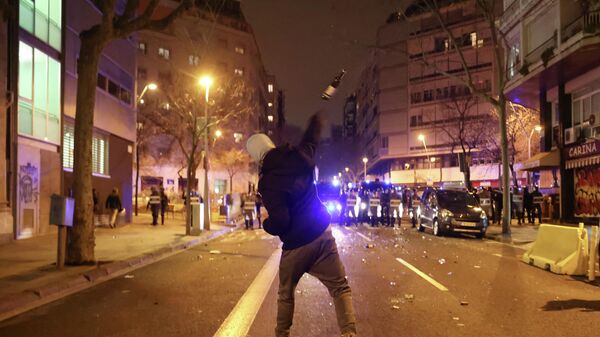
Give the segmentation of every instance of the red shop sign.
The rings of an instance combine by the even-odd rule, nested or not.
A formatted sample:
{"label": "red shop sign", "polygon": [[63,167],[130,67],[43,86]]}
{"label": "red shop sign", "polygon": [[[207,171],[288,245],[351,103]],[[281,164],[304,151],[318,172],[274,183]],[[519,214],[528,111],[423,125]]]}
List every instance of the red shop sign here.
{"label": "red shop sign", "polygon": [[565,148],[566,159],[572,159],[594,155],[600,153],[600,140],[595,140],[587,143],[579,144]]}

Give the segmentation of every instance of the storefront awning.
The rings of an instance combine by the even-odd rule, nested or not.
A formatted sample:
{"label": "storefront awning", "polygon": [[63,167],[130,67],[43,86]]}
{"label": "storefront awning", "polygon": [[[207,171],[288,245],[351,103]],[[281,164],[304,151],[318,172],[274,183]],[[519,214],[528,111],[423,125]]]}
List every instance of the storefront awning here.
{"label": "storefront awning", "polygon": [[594,156],[582,158],[571,160],[567,160],[565,164],[566,169],[570,169],[582,167],[587,166],[600,164],[600,155],[595,155],[597,156]]}
{"label": "storefront awning", "polygon": [[522,163],[521,170],[526,171],[536,171],[550,169],[559,167],[559,154],[558,150],[554,150],[549,152],[541,152],[530,158]]}

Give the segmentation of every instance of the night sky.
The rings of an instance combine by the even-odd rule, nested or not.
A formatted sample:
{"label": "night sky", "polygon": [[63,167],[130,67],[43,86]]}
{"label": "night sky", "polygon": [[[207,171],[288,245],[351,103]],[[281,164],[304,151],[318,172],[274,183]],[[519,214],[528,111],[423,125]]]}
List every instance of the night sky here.
{"label": "night sky", "polygon": [[[323,110],[330,121],[337,124],[341,123],[342,109],[345,97],[354,90],[361,71],[368,57],[369,47],[375,43],[377,27],[385,23],[390,13],[397,10],[404,1],[400,0],[243,0],[242,7],[246,18],[253,28],[262,54],[263,61],[267,70],[274,75],[286,94],[286,118],[288,123],[304,126],[309,116],[317,110]],[[334,100],[327,102],[320,99],[321,92],[342,68],[348,72]]]}

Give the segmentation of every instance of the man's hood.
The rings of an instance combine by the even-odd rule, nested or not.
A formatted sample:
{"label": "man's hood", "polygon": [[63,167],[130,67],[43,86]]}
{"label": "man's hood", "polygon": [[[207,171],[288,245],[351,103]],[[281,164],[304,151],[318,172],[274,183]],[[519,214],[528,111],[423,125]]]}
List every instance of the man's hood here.
{"label": "man's hood", "polygon": [[261,163],[268,152],[275,148],[275,146],[271,139],[267,135],[260,133],[255,134],[248,139],[246,146],[248,152],[253,160],[258,163]]}

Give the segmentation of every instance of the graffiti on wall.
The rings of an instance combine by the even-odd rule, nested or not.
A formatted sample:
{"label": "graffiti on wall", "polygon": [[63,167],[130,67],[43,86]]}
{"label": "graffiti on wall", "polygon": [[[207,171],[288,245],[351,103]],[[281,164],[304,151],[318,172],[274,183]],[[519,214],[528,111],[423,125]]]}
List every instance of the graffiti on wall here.
{"label": "graffiti on wall", "polygon": [[24,204],[33,204],[37,203],[38,199],[39,191],[38,185],[39,179],[39,171],[37,167],[32,165],[29,162],[25,165],[20,165],[19,172],[19,201]]}
{"label": "graffiti on wall", "polygon": [[587,167],[575,170],[575,216],[580,217],[596,217],[600,216],[600,167],[594,166],[596,167]]}

